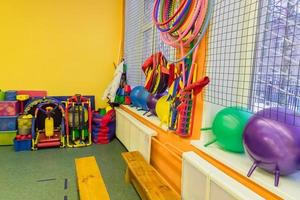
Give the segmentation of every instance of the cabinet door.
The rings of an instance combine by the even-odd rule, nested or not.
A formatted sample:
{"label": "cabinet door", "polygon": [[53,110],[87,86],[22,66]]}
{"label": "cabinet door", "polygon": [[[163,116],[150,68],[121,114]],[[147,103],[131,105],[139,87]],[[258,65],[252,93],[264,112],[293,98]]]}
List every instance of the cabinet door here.
{"label": "cabinet door", "polygon": [[209,176],[211,168],[209,164],[204,160],[196,154],[192,152],[183,153],[182,179],[182,199],[185,200],[208,200],[209,180]]}
{"label": "cabinet door", "polygon": [[214,182],[210,182],[210,196],[209,200],[238,200],[238,198],[236,198],[229,193],[221,187],[215,183]]}
{"label": "cabinet door", "polygon": [[199,171],[195,166],[188,164],[184,163],[183,165],[182,180],[182,199],[185,200],[206,200],[209,178],[207,175],[207,173],[203,171]]}
{"label": "cabinet door", "polygon": [[182,188],[182,198],[185,200],[263,200],[263,198],[251,190],[216,168],[205,160],[193,152],[187,152],[183,154]]}
{"label": "cabinet door", "polygon": [[151,137],[157,135],[157,133],[152,129],[146,126],[138,120],[126,112],[120,109],[116,109],[116,120],[117,125],[116,130],[116,135],[117,137],[127,149],[129,151],[139,151],[144,157],[149,163],[150,161],[151,149]]}

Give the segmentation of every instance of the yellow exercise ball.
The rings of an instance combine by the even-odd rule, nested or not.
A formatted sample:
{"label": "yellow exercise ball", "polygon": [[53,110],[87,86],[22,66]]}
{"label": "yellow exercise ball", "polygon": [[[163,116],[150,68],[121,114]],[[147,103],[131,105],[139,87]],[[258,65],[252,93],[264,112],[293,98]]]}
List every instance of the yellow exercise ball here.
{"label": "yellow exercise ball", "polygon": [[157,115],[161,122],[162,123],[168,124],[169,118],[170,106],[170,102],[168,100],[168,95],[164,95],[166,96],[162,96],[157,102],[155,110],[156,110]]}

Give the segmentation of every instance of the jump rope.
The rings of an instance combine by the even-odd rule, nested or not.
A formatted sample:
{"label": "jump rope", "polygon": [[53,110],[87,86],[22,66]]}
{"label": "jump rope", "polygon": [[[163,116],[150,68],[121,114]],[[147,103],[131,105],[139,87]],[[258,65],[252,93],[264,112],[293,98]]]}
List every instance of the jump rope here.
{"label": "jump rope", "polygon": [[[176,129],[177,134],[184,137],[188,137],[192,134],[193,124],[191,120],[194,114],[192,109],[195,105],[195,101],[193,101],[193,96],[199,93],[209,82],[209,78],[205,77],[201,80],[195,82],[196,59],[199,45],[208,27],[212,14],[215,0],[155,0],[153,12],[153,21],[160,33],[161,38],[164,43],[177,49],[180,51],[180,58],[176,60],[166,59],[169,64],[179,63],[180,69],[180,76],[174,81],[173,94],[171,95],[173,107],[171,105],[170,129]],[[153,62],[155,63],[157,59],[154,55]],[[184,52],[188,47],[189,49],[187,53]],[[181,82],[181,88],[179,82]]]}

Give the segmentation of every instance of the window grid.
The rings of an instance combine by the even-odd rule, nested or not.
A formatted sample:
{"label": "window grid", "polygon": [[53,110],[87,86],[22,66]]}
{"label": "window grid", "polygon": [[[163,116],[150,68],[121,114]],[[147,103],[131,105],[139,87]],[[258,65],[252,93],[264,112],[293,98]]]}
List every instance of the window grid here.
{"label": "window grid", "polygon": [[126,0],[125,7],[125,53],[125,61],[128,67],[128,83],[133,87],[144,84],[145,80],[145,76],[141,70],[141,66],[145,60],[153,54],[160,51],[169,58],[174,59],[176,54],[176,50],[168,46],[161,41],[160,36],[158,32],[154,27],[152,20],[152,11],[154,4],[154,0],[146,0],[142,1],[138,0]]}
{"label": "window grid", "polygon": [[[269,0],[265,1],[251,0],[240,0],[242,1],[231,0],[225,1],[217,0],[213,17],[210,27],[208,56],[207,57],[206,71],[211,80],[205,96],[205,101],[222,106],[241,106],[255,112],[270,107],[278,107],[277,112],[277,116],[282,115],[280,107],[285,108],[284,116],[287,112],[287,108],[293,111],[294,120],[300,111],[300,69],[299,65],[300,61],[300,7],[299,0]],[[295,125],[297,120],[286,122]]]}
{"label": "window grid", "polygon": [[[254,0],[229,0],[225,1],[216,0],[214,12],[210,27],[206,68],[206,72],[211,80],[205,96],[205,101],[222,106],[242,106],[255,112],[271,106],[288,108],[292,110],[295,116],[300,112],[300,66],[300,7],[299,0],[268,0],[264,1]],[[145,78],[141,68],[142,62],[152,54],[161,51],[168,58],[173,60],[176,56],[176,50],[164,44],[160,37],[159,33],[153,26],[151,16],[154,0],[126,0],[125,30],[125,61],[128,66],[128,79],[131,86],[143,85]]]}
{"label": "window grid", "polygon": [[142,72],[140,68],[142,62],[143,36],[142,32],[143,22],[143,9],[143,2],[139,0],[127,0],[125,3],[125,45],[124,56],[128,69],[127,77],[128,79],[128,83],[133,87],[142,84],[143,76]]}
{"label": "window grid", "polygon": [[209,44],[206,67],[206,74],[210,77],[211,81],[207,88],[205,100],[214,104],[225,106],[242,106],[248,109],[248,104],[251,92],[250,90],[252,79],[252,63],[255,44],[255,37],[258,0],[244,0],[240,1],[232,0],[225,1],[217,0],[215,5],[214,14],[210,26],[210,31],[208,45]]}
{"label": "window grid", "polygon": [[[262,2],[261,18],[258,27],[259,32],[258,33],[260,39],[257,41],[255,63],[254,61],[255,69],[253,79],[252,110],[255,111],[270,107],[278,107],[277,112],[277,118],[283,114],[286,115],[288,108],[294,112],[294,119],[285,122],[289,124],[300,126],[300,124],[296,121],[296,117],[300,111],[300,93],[299,87],[300,71],[299,67],[300,59],[300,28],[299,24],[300,16],[300,0],[271,0]],[[280,107],[284,108],[283,110],[279,109]]]}

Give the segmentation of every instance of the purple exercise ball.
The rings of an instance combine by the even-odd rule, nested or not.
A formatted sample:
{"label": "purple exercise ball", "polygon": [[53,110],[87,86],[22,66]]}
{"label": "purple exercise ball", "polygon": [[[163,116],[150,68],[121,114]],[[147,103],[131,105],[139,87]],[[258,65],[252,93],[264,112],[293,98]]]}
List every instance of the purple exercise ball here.
{"label": "purple exercise ball", "polygon": [[246,151],[254,163],[248,174],[249,177],[257,166],[271,173],[275,173],[275,185],[278,186],[279,175],[288,175],[296,171],[300,168],[300,125],[300,117],[294,112],[290,110],[282,108],[267,108],[255,114],[249,121],[244,131],[243,140]]}
{"label": "purple exercise ball", "polygon": [[149,109],[152,114],[157,115],[155,110],[157,102],[159,98],[165,95],[165,93],[162,93],[158,94],[150,94],[147,99],[147,105]]}

